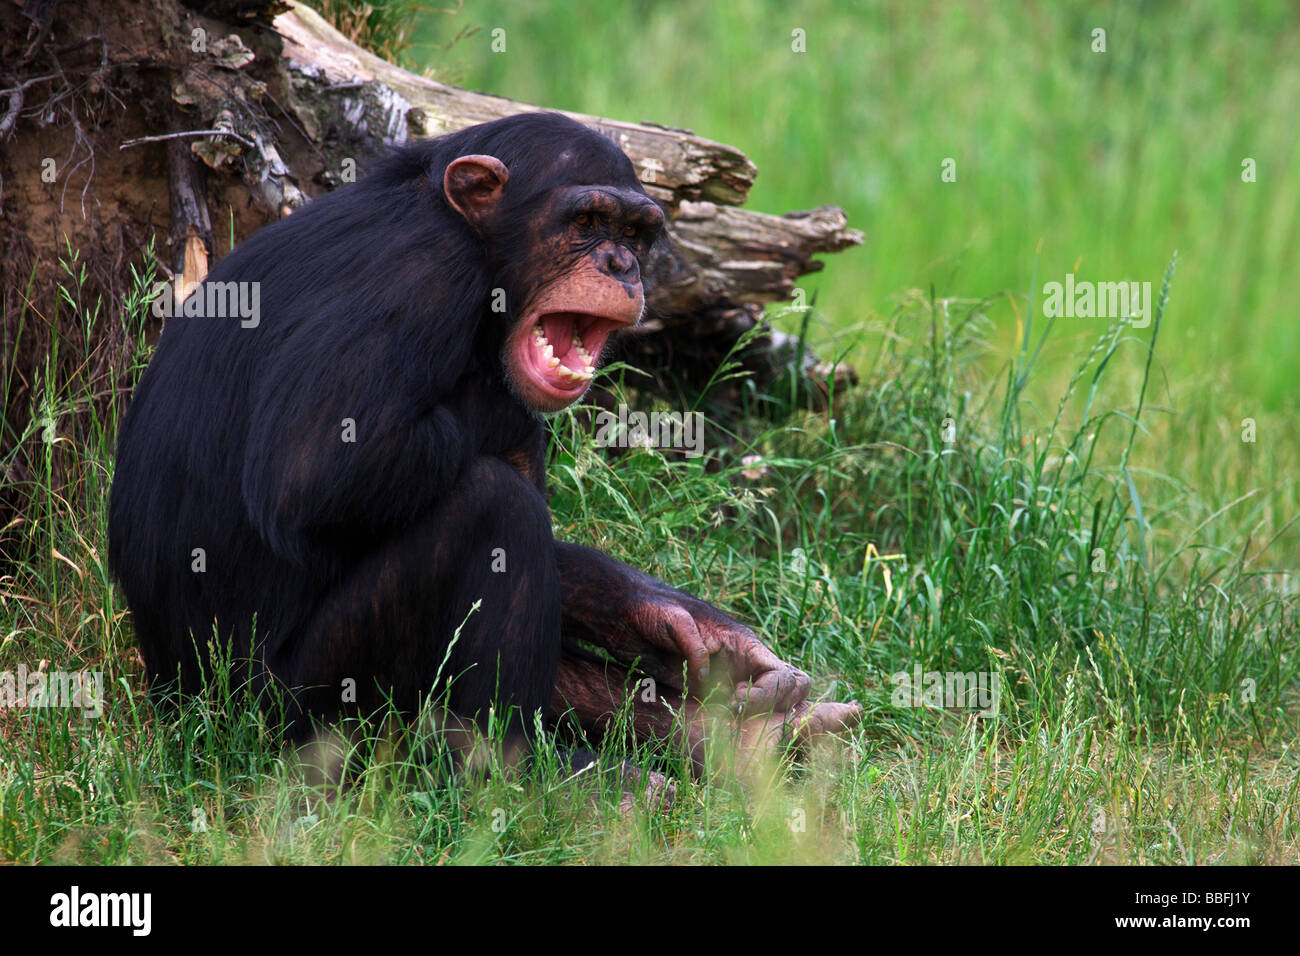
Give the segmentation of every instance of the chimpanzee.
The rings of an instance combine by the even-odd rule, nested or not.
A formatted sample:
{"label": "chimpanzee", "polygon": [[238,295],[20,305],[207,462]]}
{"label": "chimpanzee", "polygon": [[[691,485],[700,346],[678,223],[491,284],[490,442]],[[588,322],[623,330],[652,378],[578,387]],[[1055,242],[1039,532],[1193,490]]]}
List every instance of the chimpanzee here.
{"label": "chimpanzee", "polygon": [[214,316],[209,295],[169,323],[122,423],[110,511],[110,559],[126,593],[152,687],[199,692],[214,638],[252,668],[235,672],[257,690],[275,681],[291,698],[290,738],[302,739],[315,724],[392,702],[410,712],[430,693],[444,694],[447,713],[481,726],[491,705],[525,746],[537,712],[571,711],[597,734],[627,695],[626,670],[592,655],[591,646],[659,677],[668,707],[637,703],[637,734],[667,735],[673,707],[694,717],[706,680],[725,681],[741,710],[819,731],[834,731],[858,720],[856,704],[808,704],[809,677],[776,657],[744,626],[705,603],[587,547],[554,541],[545,493],[545,416],[582,397],[611,335],[637,323],[643,312],[642,262],[663,231],[664,212],[644,192],[626,155],[600,134],[560,114],[514,115],[399,149],[360,181],[314,201],[238,246],[195,291],[238,289],[256,313]]}

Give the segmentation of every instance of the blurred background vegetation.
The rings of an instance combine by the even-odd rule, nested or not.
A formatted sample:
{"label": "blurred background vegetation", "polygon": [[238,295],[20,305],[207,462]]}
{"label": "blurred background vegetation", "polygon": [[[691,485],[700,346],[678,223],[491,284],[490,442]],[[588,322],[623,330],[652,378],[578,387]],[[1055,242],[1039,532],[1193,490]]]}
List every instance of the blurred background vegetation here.
{"label": "blurred background vegetation", "polygon": [[[933,288],[939,296],[1017,293],[990,310],[997,324],[995,360],[1018,347],[1018,322],[1036,263],[1039,285],[1073,270],[1079,280],[1149,280],[1156,286],[1174,248],[1181,258],[1175,311],[1161,356],[1175,403],[1197,395],[1212,402],[1214,416],[1264,418],[1297,409],[1296,367],[1300,364],[1300,267],[1300,157],[1295,138],[1300,89],[1300,16],[1288,2],[962,3],[736,0],[727,4],[474,1],[452,15],[418,14],[405,59],[455,83],[545,106],[685,127],[745,150],[761,171],[748,207],[775,213],[829,203],[843,206],[868,240],[803,283],[818,291],[829,335],[860,328],[910,287]],[[1096,320],[1065,320],[1044,354],[1064,371],[1102,328]],[[957,182],[941,182],[940,163],[955,158]],[[1242,160],[1257,163],[1257,182],[1242,182]],[[505,29],[506,51],[492,53],[492,30]],[[791,52],[794,29],[806,33],[806,53]],[[1106,52],[1092,52],[1095,28],[1105,29]],[[448,47],[449,40],[475,26],[483,29]],[[1059,382],[1044,380],[1045,394],[1056,394]]]}

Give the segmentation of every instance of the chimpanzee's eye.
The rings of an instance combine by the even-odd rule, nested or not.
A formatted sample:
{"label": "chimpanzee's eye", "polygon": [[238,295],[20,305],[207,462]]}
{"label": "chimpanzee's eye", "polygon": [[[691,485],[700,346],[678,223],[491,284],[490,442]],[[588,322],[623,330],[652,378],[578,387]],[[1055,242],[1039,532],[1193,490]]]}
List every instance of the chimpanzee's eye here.
{"label": "chimpanzee's eye", "polygon": [[581,213],[573,219],[576,225],[583,227],[587,227],[591,225],[593,221],[592,215],[588,213]]}
{"label": "chimpanzee's eye", "polygon": [[639,233],[637,227],[629,225],[623,229],[623,235],[628,238],[636,238]]}

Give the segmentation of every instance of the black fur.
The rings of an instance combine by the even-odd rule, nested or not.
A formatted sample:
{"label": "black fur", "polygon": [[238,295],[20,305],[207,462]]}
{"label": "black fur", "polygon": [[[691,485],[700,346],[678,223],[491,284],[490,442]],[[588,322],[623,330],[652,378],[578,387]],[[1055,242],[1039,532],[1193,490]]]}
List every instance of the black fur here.
{"label": "black fur", "polygon": [[[553,264],[529,256],[529,226],[555,185],[591,183],[638,184],[629,159],[605,138],[561,115],[528,113],[402,148],[361,181],[318,199],[246,240],[212,271],[207,282],[259,283],[260,322],[244,329],[237,318],[172,318],[122,424],[110,510],[110,559],[126,593],[152,687],[198,692],[213,633],[254,666],[241,674],[261,687],[271,674],[294,693],[294,730],[343,712],[341,681],[354,679],[362,711],[390,693],[405,708],[429,691],[453,633],[481,597],[446,667],[456,713],[477,715],[493,700],[531,714],[549,702],[560,649],[561,599],[549,516],[543,496],[544,438],[541,421],[509,393],[500,364],[501,343],[515,317],[489,311],[490,290],[503,287],[514,304]],[[442,195],[443,172],[450,161],[467,153],[496,155],[510,170],[502,222],[513,224],[482,241]],[[532,463],[532,485],[505,458],[522,450]],[[507,552],[510,574],[490,574],[492,548]],[[345,418],[355,420],[355,443],[341,441]],[[204,549],[206,571],[193,571],[194,549]]]}

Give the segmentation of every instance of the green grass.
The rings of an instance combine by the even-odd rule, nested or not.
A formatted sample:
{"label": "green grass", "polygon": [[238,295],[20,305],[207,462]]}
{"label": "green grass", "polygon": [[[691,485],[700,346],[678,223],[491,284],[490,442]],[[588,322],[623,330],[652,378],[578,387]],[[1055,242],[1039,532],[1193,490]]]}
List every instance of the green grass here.
{"label": "green grass", "polygon": [[[754,621],[779,652],[817,675],[820,693],[864,703],[864,727],[799,768],[733,765],[720,753],[715,775],[694,783],[676,760],[634,755],[679,780],[674,806],[623,811],[616,779],[565,776],[549,748],[528,773],[451,781],[419,753],[436,746],[411,727],[358,728],[357,774],[342,791],[322,783],[313,762],[281,751],[266,718],[221,689],[164,719],[147,702],[126,609],[106,570],[106,502],[117,425],[104,391],[132,384],[149,353],[137,340],[150,276],[143,275],[116,332],[99,340],[125,343],[117,362],[92,362],[90,340],[60,339],[58,349],[87,353],[40,392],[56,414],[45,469],[8,489],[26,494],[31,522],[6,530],[14,571],[0,582],[0,668],[102,669],[108,692],[100,720],[57,709],[0,709],[0,860],[43,863],[464,862],[1295,863],[1300,845],[1300,760],[1295,752],[1300,601],[1271,540],[1295,511],[1295,483],[1267,486],[1222,512],[1181,478],[1137,466],[1155,445],[1172,446],[1191,471],[1220,469],[1233,483],[1296,473],[1295,445],[1259,462],[1241,441],[1218,446],[1151,406],[1155,381],[1115,374],[1124,364],[1150,370],[1180,312],[1186,263],[1164,273],[1176,292],[1144,331],[1117,322],[1075,355],[1074,371],[1048,416],[1027,405],[1045,328],[1027,321],[1027,346],[998,379],[985,374],[993,302],[903,294],[895,310],[871,320],[885,333],[859,388],[838,398],[834,413],[796,412],[777,424],[736,416],[710,433],[708,463],[645,450],[605,459],[572,412],[557,417],[550,469],[557,534],[601,547]],[[996,716],[894,705],[890,675],[912,669],[996,672],[1003,690]],[[80,269],[69,263],[65,303],[81,321],[111,322],[78,297]],[[745,477],[746,455],[762,455],[766,473]],[[52,487],[53,455],[71,482]]]}

